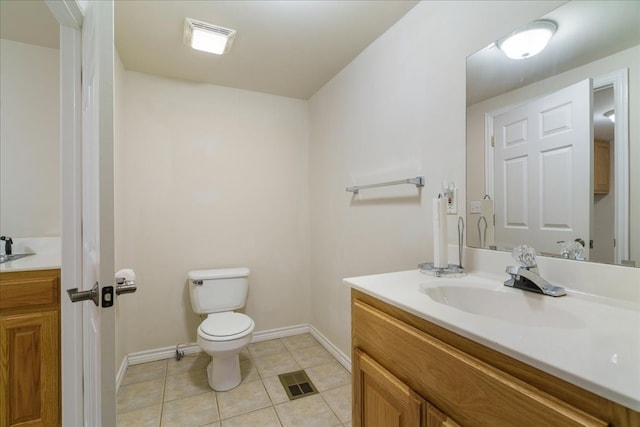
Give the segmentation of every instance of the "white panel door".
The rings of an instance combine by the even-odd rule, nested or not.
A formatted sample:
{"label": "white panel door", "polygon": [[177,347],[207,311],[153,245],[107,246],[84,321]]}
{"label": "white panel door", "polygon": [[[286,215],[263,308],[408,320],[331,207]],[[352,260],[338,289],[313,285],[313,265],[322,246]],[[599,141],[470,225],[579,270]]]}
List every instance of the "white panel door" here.
{"label": "white panel door", "polygon": [[[95,283],[99,284],[101,296],[104,286],[113,286],[114,263],[113,194],[113,93],[114,71],[113,2],[109,1],[86,2],[82,33],[82,103],[83,107],[82,130],[82,212],[83,290],[91,289]],[[113,307],[107,308],[96,306],[91,300],[83,303],[83,353],[85,426],[116,426],[115,399],[115,311]]]}
{"label": "white panel door", "polygon": [[532,245],[538,252],[559,254],[561,247],[557,241],[570,241],[580,238],[589,243],[589,219],[592,194],[590,156],[592,144],[591,117],[591,80],[586,80],[514,108],[495,116],[493,133],[494,137],[495,241],[499,247],[512,247],[514,243]]}

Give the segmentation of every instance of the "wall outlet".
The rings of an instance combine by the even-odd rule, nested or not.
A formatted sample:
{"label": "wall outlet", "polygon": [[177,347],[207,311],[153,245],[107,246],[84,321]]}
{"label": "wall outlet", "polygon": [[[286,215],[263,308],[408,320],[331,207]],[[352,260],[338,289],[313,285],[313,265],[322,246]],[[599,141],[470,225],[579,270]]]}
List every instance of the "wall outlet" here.
{"label": "wall outlet", "polygon": [[482,209],[481,210],[482,205],[481,201],[471,201],[470,204],[470,213],[473,214],[480,214]]}

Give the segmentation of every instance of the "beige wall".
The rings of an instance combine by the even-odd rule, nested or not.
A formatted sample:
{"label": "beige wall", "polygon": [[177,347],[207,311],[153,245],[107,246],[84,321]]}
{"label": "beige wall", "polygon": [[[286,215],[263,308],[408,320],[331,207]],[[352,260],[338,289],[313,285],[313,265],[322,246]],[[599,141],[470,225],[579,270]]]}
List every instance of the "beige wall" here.
{"label": "beige wall", "polygon": [[640,46],[636,46],[608,57],[508,93],[473,105],[469,107],[467,116],[468,136],[467,158],[476,160],[468,162],[468,185],[467,190],[468,200],[480,200],[484,194],[484,127],[485,113],[542,94],[552,92],[581,80],[601,76],[623,68],[629,68],[629,124],[630,208],[630,258],[638,264],[640,260],[640,225],[635,218],[640,218],[640,124],[637,119],[640,108],[640,53]]}
{"label": "beige wall", "polygon": [[[350,344],[349,290],[341,281],[345,277],[415,268],[417,264],[432,259],[431,199],[440,189],[443,179],[454,180],[459,188],[459,214],[464,216],[465,160],[465,58],[491,41],[558,6],[560,2],[439,2],[424,1],[419,4],[310,99],[310,178],[312,241],[311,274],[312,324],[348,355]],[[362,193],[363,202],[354,201],[344,187],[425,174],[426,184],[418,198],[415,188],[396,187]],[[457,217],[449,217],[450,242],[456,242],[454,231]]]}
{"label": "beige wall", "polygon": [[0,233],[14,237],[53,237],[60,235],[59,85],[59,51],[0,38]]}
{"label": "beige wall", "polygon": [[136,269],[138,292],[119,300],[118,321],[121,347],[128,353],[195,342],[199,318],[192,312],[187,287],[187,274],[189,270],[241,266],[251,268],[249,297],[246,311],[256,323],[256,331],[308,323],[310,319],[309,280],[308,161],[308,113],[305,101],[216,86],[178,81],[127,71],[120,73],[122,86],[115,91],[125,100],[118,102],[116,156],[116,218],[117,268],[130,267]]}
{"label": "beige wall", "polygon": [[[126,192],[117,190],[125,187],[127,177],[123,162],[119,161],[122,148],[125,143],[124,138],[125,101],[124,84],[125,70],[117,51],[115,51],[114,70],[114,181],[114,205],[117,213],[120,206],[124,205]],[[124,321],[121,311],[122,304],[120,302],[131,297],[135,297],[134,293],[118,300],[118,304],[115,304],[116,314],[116,341],[115,345],[116,365],[116,373],[128,352],[126,342],[131,328]],[[123,235],[121,215],[115,215],[114,220],[114,265],[118,269],[128,265],[123,258],[125,251],[124,241],[118,237]]]}

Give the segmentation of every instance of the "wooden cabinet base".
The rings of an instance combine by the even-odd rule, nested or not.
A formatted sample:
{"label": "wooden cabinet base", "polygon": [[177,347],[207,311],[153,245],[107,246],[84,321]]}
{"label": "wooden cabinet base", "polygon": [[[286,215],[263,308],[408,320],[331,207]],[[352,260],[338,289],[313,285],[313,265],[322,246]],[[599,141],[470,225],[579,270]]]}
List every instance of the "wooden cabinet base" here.
{"label": "wooden cabinet base", "polygon": [[[0,314],[0,427],[25,426],[60,426],[60,315],[58,298],[54,298],[51,305],[38,304],[37,309],[30,307],[26,300],[18,297],[11,300],[17,302],[9,308],[5,303]],[[2,273],[0,283],[2,296],[11,294],[19,297],[19,282],[24,279],[29,285],[25,288],[30,292],[34,290],[30,284],[37,282],[43,284],[42,292],[48,295],[57,295],[59,291],[59,271],[51,270],[55,273],[41,272],[42,281],[33,280],[33,272],[15,273]]]}
{"label": "wooden cabinet base", "polygon": [[362,421],[366,410],[365,394],[374,394],[375,389],[365,387],[362,378],[362,360],[377,368],[367,371],[373,382],[393,377],[396,388],[389,383],[384,389],[395,396],[382,399],[385,407],[394,407],[389,402],[411,395],[423,400],[421,421],[408,424],[393,423],[388,425],[435,426],[541,426],[605,426],[640,427],[640,413],[607,400],[449,331],[358,291],[352,289],[352,354],[354,362],[354,392],[353,425],[359,427],[374,425]]}

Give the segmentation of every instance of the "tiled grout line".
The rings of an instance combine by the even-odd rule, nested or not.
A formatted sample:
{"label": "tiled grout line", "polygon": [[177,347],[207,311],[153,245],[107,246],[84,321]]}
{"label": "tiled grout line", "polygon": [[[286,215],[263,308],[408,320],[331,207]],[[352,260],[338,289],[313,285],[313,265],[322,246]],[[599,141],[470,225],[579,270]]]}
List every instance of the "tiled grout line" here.
{"label": "tiled grout line", "polygon": [[159,426],[161,426],[164,415],[164,400],[166,391],[166,387],[168,374],[169,365],[168,367],[168,361],[166,361],[166,365],[164,375],[163,388],[162,393],[162,397],[160,411],[160,415]]}

